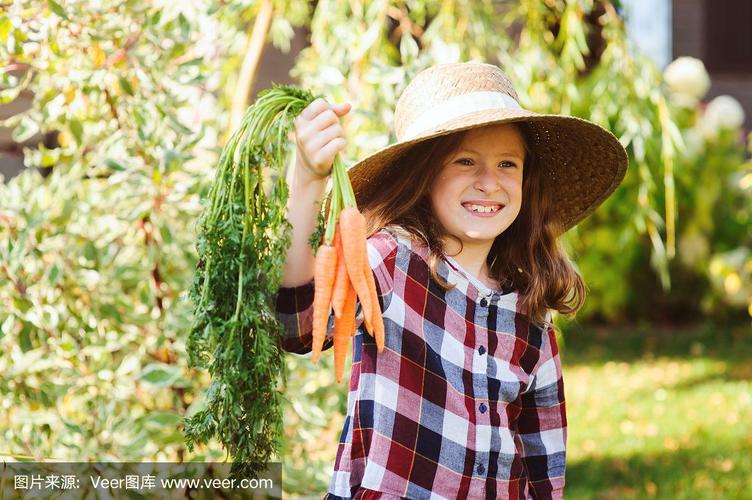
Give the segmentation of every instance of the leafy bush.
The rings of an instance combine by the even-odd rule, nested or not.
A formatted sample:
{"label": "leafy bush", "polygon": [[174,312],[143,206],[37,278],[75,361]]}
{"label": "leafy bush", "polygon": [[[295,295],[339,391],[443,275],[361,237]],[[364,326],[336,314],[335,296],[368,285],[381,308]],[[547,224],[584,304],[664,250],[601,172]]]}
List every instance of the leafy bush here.
{"label": "leafy bush", "polygon": [[[203,148],[214,145],[217,135],[199,113],[212,113],[214,98],[204,87],[207,76],[214,71],[199,43],[197,24],[212,21],[198,8],[164,9],[150,4],[71,2],[15,2],[0,15],[1,57],[24,71],[3,74],[4,97],[11,98],[27,88],[33,92],[33,105],[28,111],[5,120],[20,142],[37,132],[57,132],[58,148],[29,148],[24,152],[28,169],[0,187],[0,302],[2,393],[0,415],[3,450],[18,455],[67,460],[176,460],[184,455],[183,436],[176,423],[200,401],[201,389],[208,384],[207,375],[188,370],[184,342],[190,319],[190,306],[184,299],[195,263],[193,226],[200,210],[214,154]],[[217,446],[200,451],[222,457]]]}

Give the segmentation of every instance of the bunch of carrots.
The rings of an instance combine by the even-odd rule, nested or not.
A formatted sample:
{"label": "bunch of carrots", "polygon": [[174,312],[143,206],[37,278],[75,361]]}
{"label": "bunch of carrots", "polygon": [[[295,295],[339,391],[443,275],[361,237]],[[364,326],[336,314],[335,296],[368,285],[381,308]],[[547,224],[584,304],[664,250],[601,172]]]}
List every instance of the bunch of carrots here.
{"label": "bunch of carrots", "polygon": [[336,381],[341,383],[348,345],[355,332],[355,321],[356,300],[360,299],[366,328],[376,341],[378,352],[382,352],[384,345],[384,327],[374,280],[368,259],[366,243],[366,225],[364,216],[358,210],[353,190],[341,159],[337,156],[334,161],[332,172],[333,184],[326,227],[322,243],[319,247],[315,257],[312,362],[317,364],[326,334],[331,309],[335,314],[333,340]]}

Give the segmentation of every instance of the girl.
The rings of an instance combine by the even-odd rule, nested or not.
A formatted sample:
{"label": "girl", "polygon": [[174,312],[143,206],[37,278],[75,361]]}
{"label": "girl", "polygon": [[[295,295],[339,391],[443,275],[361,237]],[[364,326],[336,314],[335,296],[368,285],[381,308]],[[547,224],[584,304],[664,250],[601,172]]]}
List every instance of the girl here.
{"label": "girl", "polygon": [[[367,246],[385,326],[385,349],[378,354],[374,339],[364,330],[360,313],[354,344],[347,413],[326,498],[434,499],[439,498],[559,498],[563,497],[567,424],[562,374],[551,310],[571,315],[581,307],[586,293],[582,280],[555,240],[596,208],[620,184],[628,164],[625,150],[613,135],[596,125],[573,117],[537,114],[521,109],[509,80],[498,67],[477,62],[434,66],[418,74],[401,95],[394,114],[397,142],[354,165],[348,172],[360,207],[368,222]],[[347,103],[332,106],[321,100],[312,103],[296,121],[298,159],[290,181],[289,217],[295,231],[277,300],[277,316],[285,326],[283,348],[302,355],[312,350],[313,254],[309,243],[334,156],[345,147],[339,118],[349,111]],[[328,336],[323,348],[333,345]]]}

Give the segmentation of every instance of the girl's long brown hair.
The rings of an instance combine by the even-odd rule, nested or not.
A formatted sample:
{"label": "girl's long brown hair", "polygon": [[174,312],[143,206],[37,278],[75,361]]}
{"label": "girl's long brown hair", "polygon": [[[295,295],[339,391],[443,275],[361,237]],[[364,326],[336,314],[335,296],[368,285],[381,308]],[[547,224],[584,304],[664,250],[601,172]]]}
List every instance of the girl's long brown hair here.
{"label": "girl's long brown hair", "polygon": [[[530,148],[531,140],[530,131],[524,123],[515,123],[525,139],[527,152],[523,169],[522,198],[521,210],[514,222],[494,240],[488,257],[489,275],[504,287],[516,290],[522,298],[521,309],[535,325],[544,325],[547,310],[552,309],[564,314],[574,314],[582,307],[586,294],[583,280],[557,241],[561,230],[552,218],[552,200],[545,195],[543,172]],[[457,238],[447,233],[432,213],[428,189],[448,156],[454,152],[464,137],[464,131],[419,143],[396,161],[381,174],[390,181],[359,201],[359,206],[367,221],[367,234],[371,235],[383,227],[394,225],[404,228],[416,239],[426,245],[429,251],[429,265],[431,276],[442,289],[447,290],[453,287],[438,275],[438,266],[444,254],[442,241],[448,237]]]}

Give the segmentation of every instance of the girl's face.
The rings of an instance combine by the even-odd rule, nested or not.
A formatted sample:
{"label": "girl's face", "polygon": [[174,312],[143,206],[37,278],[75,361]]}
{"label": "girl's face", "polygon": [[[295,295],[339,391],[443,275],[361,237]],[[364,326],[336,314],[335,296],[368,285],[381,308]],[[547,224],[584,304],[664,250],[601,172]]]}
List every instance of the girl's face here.
{"label": "girl's face", "polygon": [[520,211],[522,199],[523,164],[525,157],[525,142],[519,130],[514,124],[498,124],[469,130],[457,149],[446,158],[436,177],[430,184],[429,193],[434,214],[447,232],[459,238],[465,246],[490,246],[494,239],[511,225]]}

